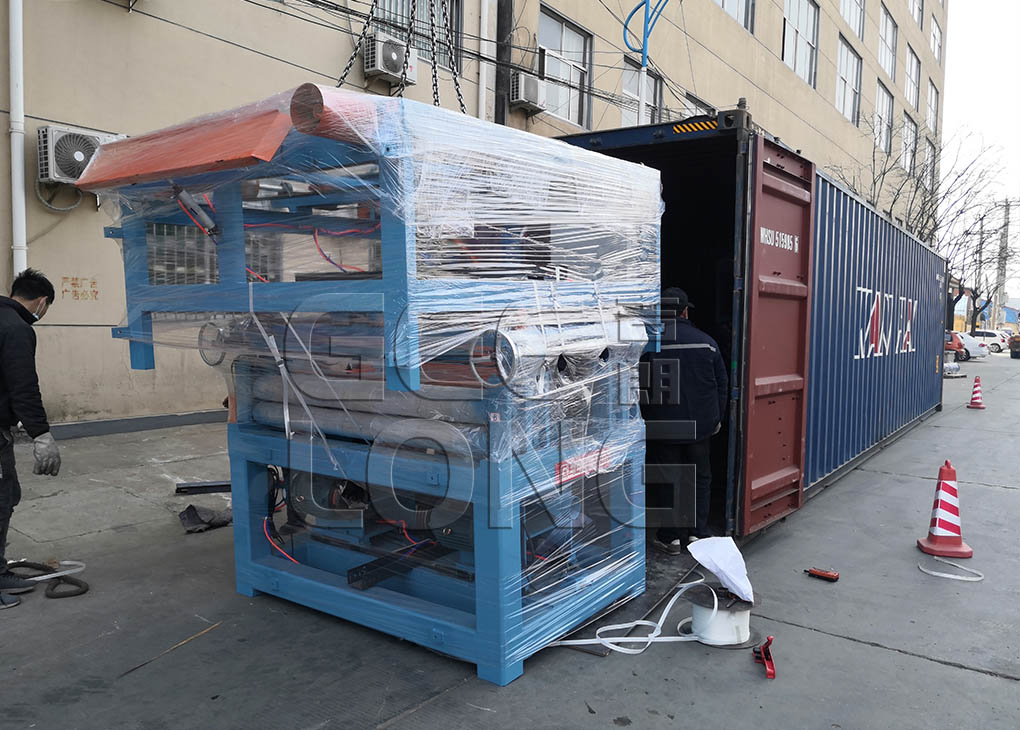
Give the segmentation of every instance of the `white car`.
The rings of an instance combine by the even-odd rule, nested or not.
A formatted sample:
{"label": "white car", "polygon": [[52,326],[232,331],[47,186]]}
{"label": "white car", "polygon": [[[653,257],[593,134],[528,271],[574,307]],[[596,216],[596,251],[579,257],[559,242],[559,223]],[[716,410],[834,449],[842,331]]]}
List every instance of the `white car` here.
{"label": "white car", "polygon": [[989,330],[976,330],[971,333],[972,337],[980,342],[985,343],[992,352],[998,353],[1009,349],[1009,339],[1000,332]]}
{"label": "white car", "polygon": [[989,348],[985,343],[979,341],[967,333],[961,332],[955,332],[963,344],[965,349],[966,355],[962,360],[967,360],[979,358],[986,358],[989,353]]}

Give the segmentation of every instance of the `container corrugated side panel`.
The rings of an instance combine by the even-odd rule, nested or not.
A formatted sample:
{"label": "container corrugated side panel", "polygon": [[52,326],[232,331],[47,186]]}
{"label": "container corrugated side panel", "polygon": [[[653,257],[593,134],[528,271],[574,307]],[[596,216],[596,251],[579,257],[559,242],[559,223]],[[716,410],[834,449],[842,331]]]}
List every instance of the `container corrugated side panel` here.
{"label": "container corrugated side panel", "polygon": [[817,176],[810,371],[807,414],[806,485],[812,486],[941,404],[945,263],[944,259],[821,174]]}

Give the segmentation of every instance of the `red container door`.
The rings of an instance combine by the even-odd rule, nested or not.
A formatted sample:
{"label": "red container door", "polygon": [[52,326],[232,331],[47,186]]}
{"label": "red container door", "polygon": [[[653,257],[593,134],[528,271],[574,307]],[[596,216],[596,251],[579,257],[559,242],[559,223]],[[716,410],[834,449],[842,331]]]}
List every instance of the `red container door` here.
{"label": "red container door", "polygon": [[752,533],[800,508],[803,500],[805,441],[815,170],[812,163],[757,135],[754,165],[754,192],[749,247],[746,395],[745,450],[741,534]]}

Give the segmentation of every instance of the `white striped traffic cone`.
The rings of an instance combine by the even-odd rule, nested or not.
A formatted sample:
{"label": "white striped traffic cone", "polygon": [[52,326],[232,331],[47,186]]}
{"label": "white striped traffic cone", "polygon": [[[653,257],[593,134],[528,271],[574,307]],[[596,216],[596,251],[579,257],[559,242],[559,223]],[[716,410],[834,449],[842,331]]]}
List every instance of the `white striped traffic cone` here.
{"label": "white striped traffic cone", "polygon": [[971,400],[967,407],[971,409],[985,409],[985,405],[983,403],[980,379],[980,376],[975,376]]}
{"label": "white striped traffic cone", "polygon": [[957,474],[948,459],[940,469],[928,536],[917,541],[918,548],[927,554],[944,557],[971,558],[974,551],[962,540],[962,535],[957,484]]}

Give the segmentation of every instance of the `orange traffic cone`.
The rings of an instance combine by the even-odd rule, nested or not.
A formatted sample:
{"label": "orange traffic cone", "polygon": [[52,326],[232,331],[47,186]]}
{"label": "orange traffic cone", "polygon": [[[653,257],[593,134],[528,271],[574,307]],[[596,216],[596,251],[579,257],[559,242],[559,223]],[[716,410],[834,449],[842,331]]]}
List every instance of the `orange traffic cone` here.
{"label": "orange traffic cone", "polygon": [[971,409],[985,409],[983,402],[981,389],[980,376],[975,376],[971,400],[967,407]]}
{"label": "orange traffic cone", "polygon": [[956,477],[956,471],[948,460],[940,469],[928,536],[917,541],[918,548],[927,554],[944,557],[971,558],[974,552],[962,539],[962,533]]}

